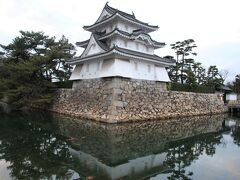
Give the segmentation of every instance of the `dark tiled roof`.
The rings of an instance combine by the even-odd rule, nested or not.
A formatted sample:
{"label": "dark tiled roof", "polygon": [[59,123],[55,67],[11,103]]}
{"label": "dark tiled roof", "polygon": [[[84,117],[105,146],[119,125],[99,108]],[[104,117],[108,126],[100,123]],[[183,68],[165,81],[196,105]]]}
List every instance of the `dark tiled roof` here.
{"label": "dark tiled roof", "polygon": [[133,33],[129,33],[121,30],[117,28],[114,29],[114,30],[108,33],[103,35],[101,38],[107,36],[111,34],[115,31],[119,31],[118,32],[123,34],[124,35],[131,37],[132,36],[137,36],[141,34],[143,34],[147,36],[151,39],[152,43],[153,41],[155,45],[163,46],[166,45],[166,44],[162,42],[158,42],[152,39],[151,36],[144,31],[142,30],[137,30],[139,31],[134,30]]}
{"label": "dark tiled roof", "polygon": [[[147,23],[145,23],[137,19],[136,18],[134,14],[131,14],[133,15],[127,13],[114,8],[109,6],[107,2],[104,8],[110,13],[113,14],[118,13],[125,17],[129,18],[133,20],[142,24],[144,24],[148,26],[150,26],[152,25],[150,25]],[[158,27],[158,26],[152,26],[153,27],[159,28]]]}
{"label": "dark tiled roof", "polygon": [[101,32],[97,31],[95,31],[94,34],[100,37],[106,34],[106,30],[105,30]]}
{"label": "dark tiled roof", "polygon": [[76,42],[77,47],[78,46],[81,46],[85,44],[88,44],[89,43],[89,39],[84,41],[78,42]]}
{"label": "dark tiled roof", "polygon": [[133,34],[134,34],[147,33],[142,29],[135,29],[137,30],[133,30]]}
{"label": "dark tiled roof", "polygon": [[135,15],[133,14],[129,14],[125,12],[119,10],[109,6],[108,3],[109,2],[107,2],[104,8],[105,9],[110,13],[113,14],[117,12],[120,14],[121,14],[130,18],[134,18],[135,20]]}
{"label": "dark tiled roof", "polygon": [[[96,39],[100,39],[98,38],[103,39],[105,37],[106,37],[111,34],[115,31],[116,31],[124,35],[129,37],[129,38],[133,36],[137,36],[141,34],[144,34],[148,36],[154,44],[158,46],[162,46],[166,45],[166,44],[162,42],[158,42],[152,39],[151,36],[143,31],[137,30],[139,31],[134,31],[133,33],[129,33],[121,30],[117,28],[114,29],[114,30],[106,34],[106,32],[94,32]],[[85,40],[87,41],[77,42],[76,45],[82,47],[86,47],[87,43],[88,45],[89,40]]]}
{"label": "dark tiled roof", "polygon": [[87,56],[81,58],[82,55],[78,57],[68,60],[68,63],[79,61],[90,58],[95,57],[102,55],[104,55],[111,52],[114,48],[112,48],[107,51],[95,54],[94,54]]}
{"label": "dark tiled roof", "polygon": [[109,53],[112,54],[114,53],[114,49],[116,54],[123,54],[123,56],[126,55],[137,57],[149,59],[157,61],[164,63],[170,64],[174,64],[176,61],[173,59],[168,59],[162,58],[156,55],[154,55],[143,53],[136,51],[123,48],[117,47],[119,46],[115,46],[113,47],[107,51],[101,53],[95,54],[88,56],[82,58],[80,57],[73,59],[70,61],[68,61],[69,63],[74,62],[80,61],[86,59],[94,57],[103,56],[109,54]]}
{"label": "dark tiled roof", "polygon": [[157,42],[159,41],[151,40],[153,41],[155,45],[164,46],[167,44],[163,42]]}
{"label": "dark tiled roof", "polygon": [[158,56],[154,54],[154,55],[144,53],[137,51],[127,49],[123,48],[122,48],[115,46],[115,49],[120,52],[130,55],[141,57],[149,59],[151,59],[167,63],[175,63],[175,60],[171,59],[165,59]]}
{"label": "dark tiled roof", "polygon": [[105,22],[117,14],[119,14],[124,17],[130,20],[143,25],[148,26],[146,27],[157,29],[158,27],[159,26],[148,25],[150,24],[141,21],[135,18],[135,16],[124,12],[111,7],[106,4],[104,8],[111,14],[112,14],[112,15],[106,18],[104,18],[104,19],[89,26],[85,26],[82,28],[86,29],[91,28],[93,26],[100,24],[105,21]]}

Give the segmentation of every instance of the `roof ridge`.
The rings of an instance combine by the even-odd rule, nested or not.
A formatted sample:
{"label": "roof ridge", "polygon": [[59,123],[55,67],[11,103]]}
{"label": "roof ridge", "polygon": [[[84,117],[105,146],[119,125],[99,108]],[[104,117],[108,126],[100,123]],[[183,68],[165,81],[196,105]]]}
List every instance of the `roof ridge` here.
{"label": "roof ridge", "polygon": [[126,12],[119,10],[108,5],[108,2],[107,2],[104,7],[104,9],[105,7],[107,11],[108,10],[112,11],[113,14],[115,10],[115,12],[117,12],[122,13],[135,19],[135,17],[134,13],[132,14],[130,14]]}
{"label": "roof ridge", "polygon": [[158,26],[150,25],[147,23],[141,21],[135,18],[134,12],[132,15],[128,13],[122,11],[114,8],[108,5],[108,2],[107,2],[104,7],[102,11],[102,13],[105,9],[109,14],[110,12],[110,16],[107,17],[99,21],[97,20],[94,24],[87,26],[82,27],[86,30],[89,28],[95,27],[96,26],[102,23],[105,23],[112,19],[113,17],[114,19],[115,15],[123,16],[121,17],[128,19],[130,21],[141,24],[148,27],[149,28],[154,28],[151,30],[155,29],[155,30],[159,28]]}
{"label": "roof ridge", "polygon": [[115,16],[116,15],[118,14],[119,15],[125,18],[134,22],[135,21],[137,23],[141,24],[145,26],[148,26],[150,28],[159,28],[158,26],[150,25],[147,23],[145,23],[137,19],[129,17],[130,16],[125,16],[121,13],[118,12],[120,11],[116,11],[115,13],[108,17],[103,20],[88,26],[84,26],[83,28],[85,29],[86,28],[92,28],[90,27],[95,26],[99,24],[104,23]]}

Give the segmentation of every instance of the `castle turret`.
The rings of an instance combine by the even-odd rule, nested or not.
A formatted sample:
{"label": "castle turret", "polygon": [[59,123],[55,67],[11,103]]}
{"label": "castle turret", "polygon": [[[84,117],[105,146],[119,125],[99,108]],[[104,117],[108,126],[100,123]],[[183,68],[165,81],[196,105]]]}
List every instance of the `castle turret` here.
{"label": "castle turret", "polygon": [[82,42],[77,42],[76,45],[85,49],[81,55],[81,56],[71,60],[68,64],[76,65],[74,70],[70,79],[75,81],[85,79],[91,79],[107,77],[120,77],[165,82],[170,82],[169,77],[165,68],[176,63],[174,60],[166,59],[160,57],[154,54],[155,49],[164,47],[166,43],[154,41],[148,33],[152,32],[158,29],[158,26],[153,26],[136,19],[135,15],[126,13],[111,7],[107,3],[103,9],[101,14],[95,23],[91,25],[82,27],[86,30],[92,32],[90,39]]}

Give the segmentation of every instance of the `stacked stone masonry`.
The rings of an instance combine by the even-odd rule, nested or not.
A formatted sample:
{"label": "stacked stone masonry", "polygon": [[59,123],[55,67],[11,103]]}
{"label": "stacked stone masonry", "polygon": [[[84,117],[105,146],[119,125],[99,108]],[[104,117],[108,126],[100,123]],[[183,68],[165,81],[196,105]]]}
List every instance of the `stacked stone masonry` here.
{"label": "stacked stone masonry", "polygon": [[117,77],[112,78],[92,79],[87,80],[75,81],[72,89],[62,89],[58,90],[55,100],[51,109],[52,111],[73,116],[111,123],[133,121],[157,119],[165,119],[169,118],[191,116],[195,115],[214,114],[226,112],[227,110],[221,98],[221,94],[206,94],[186,92],[167,91],[165,83],[143,80],[136,80]]}

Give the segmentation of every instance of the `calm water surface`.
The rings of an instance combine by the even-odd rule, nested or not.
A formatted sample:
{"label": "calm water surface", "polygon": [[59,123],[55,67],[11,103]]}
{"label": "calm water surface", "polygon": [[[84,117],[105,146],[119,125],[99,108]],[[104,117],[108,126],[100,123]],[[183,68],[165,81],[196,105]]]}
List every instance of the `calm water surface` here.
{"label": "calm water surface", "polygon": [[105,124],[64,117],[59,115],[36,112],[26,112],[24,113],[0,114],[0,180],[19,179],[113,179],[149,179],[153,180],[166,179],[240,179],[240,116],[218,115],[176,119],[159,122],[149,122],[112,125]]}

